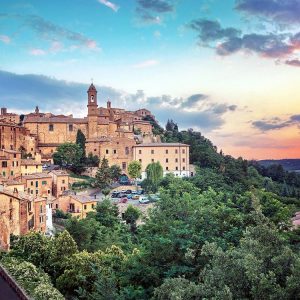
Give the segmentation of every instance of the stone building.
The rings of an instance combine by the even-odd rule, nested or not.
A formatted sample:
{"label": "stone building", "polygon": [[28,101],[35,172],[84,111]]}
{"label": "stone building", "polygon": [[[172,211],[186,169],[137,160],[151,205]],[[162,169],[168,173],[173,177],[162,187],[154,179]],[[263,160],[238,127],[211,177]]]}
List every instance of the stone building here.
{"label": "stone building", "polygon": [[53,202],[54,206],[53,209],[55,210],[59,209],[66,213],[70,213],[73,217],[78,217],[81,219],[86,218],[87,214],[96,210],[97,201],[98,200],[93,197],[84,195],[66,195],[58,198]]}
{"label": "stone building", "polygon": [[146,169],[149,164],[159,161],[163,168],[164,174],[172,173],[176,176],[181,177],[190,177],[189,151],[189,145],[185,144],[177,143],[149,143],[147,144],[143,144],[137,145],[133,147],[133,156],[134,160],[141,162],[142,168],[142,179],[146,178]]}
{"label": "stone building", "polygon": [[33,197],[25,193],[19,192],[15,189],[14,191],[7,189],[0,185],[0,248],[8,251],[10,243],[10,234],[19,235],[25,234],[30,230],[45,232],[46,228],[46,199],[38,197]]}
{"label": "stone building", "polygon": [[33,174],[32,174],[21,176],[17,179],[23,183],[25,187],[25,191],[29,194],[35,196],[40,196],[46,198],[51,198],[52,196],[52,180],[53,180],[51,175],[44,173],[35,173]]}
{"label": "stone building", "polygon": [[20,123],[20,116],[17,114],[13,113],[9,113],[7,110],[7,108],[1,108],[0,118],[5,120],[9,122],[15,123],[16,124]]}
{"label": "stone building", "polygon": [[57,198],[58,197],[62,195],[65,191],[69,190],[69,174],[66,172],[62,170],[52,170],[49,174],[52,178],[52,195]]}
{"label": "stone building", "polygon": [[0,173],[2,177],[2,179],[13,179],[17,176],[21,176],[21,152],[13,150],[9,150],[3,149],[1,150],[0,151]]}
{"label": "stone building", "polygon": [[27,175],[37,173],[41,173],[42,171],[42,163],[37,160],[31,159],[22,159],[21,162],[21,175]]}
{"label": "stone building", "polygon": [[37,107],[34,113],[26,115],[24,121],[24,126],[29,130],[31,134],[37,137],[37,147],[44,160],[51,159],[52,155],[60,144],[67,142],[75,142],[77,133],[79,129],[83,132],[86,138],[86,153],[92,153],[102,157],[107,157],[110,163],[118,164],[122,167],[126,169],[129,161],[133,159],[132,147],[136,144],[134,132],[137,130],[145,135],[152,135],[152,126],[150,122],[142,120],[147,116],[153,117],[150,111],[143,109],[133,112],[111,106],[111,102],[107,100],[106,107],[98,107],[97,90],[92,83],[87,92],[88,96],[87,103],[88,112],[86,117],[82,118],[75,118],[71,115],[69,116],[61,115],[57,116],[50,113],[41,113]]}

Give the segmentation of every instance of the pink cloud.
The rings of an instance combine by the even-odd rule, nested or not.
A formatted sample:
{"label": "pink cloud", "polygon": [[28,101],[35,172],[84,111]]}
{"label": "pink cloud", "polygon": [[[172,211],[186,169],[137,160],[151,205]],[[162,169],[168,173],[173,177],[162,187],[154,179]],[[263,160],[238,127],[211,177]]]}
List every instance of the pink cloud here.
{"label": "pink cloud", "polygon": [[9,36],[5,35],[0,35],[0,41],[1,41],[6,44],[9,44],[11,42],[11,38]]}
{"label": "pink cloud", "polygon": [[34,56],[41,56],[46,54],[46,51],[43,50],[38,48],[34,48],[30,50],[29,53]]}
{"label": "pink cloud", "polygon": [[120,7],[117,5],[107,0],[98,0],[98,2],[102,4],[116,12],[117,12]]}

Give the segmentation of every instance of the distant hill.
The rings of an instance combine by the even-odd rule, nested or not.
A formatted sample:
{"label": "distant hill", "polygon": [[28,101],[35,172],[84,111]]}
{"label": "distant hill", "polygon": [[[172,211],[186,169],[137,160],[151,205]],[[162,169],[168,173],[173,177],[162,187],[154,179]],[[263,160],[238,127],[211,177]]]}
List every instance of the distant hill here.
{"label": "distant hill", "polygon": [[260,164],[266,167],[267,167],[274,164],[279,164],[287,171],[293,171],[300,172],[300,159],[283,159],[281,160],[262,160],[258,161],[259,163]]}

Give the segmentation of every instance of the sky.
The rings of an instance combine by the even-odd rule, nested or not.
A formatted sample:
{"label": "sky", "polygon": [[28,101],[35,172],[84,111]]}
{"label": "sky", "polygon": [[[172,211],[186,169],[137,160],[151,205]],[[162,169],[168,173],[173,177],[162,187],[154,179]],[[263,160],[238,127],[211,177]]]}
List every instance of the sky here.
{"label": "sky", "polygon": [[68,114],[83,118],[87,113],[87,88],[92,81],[98,89],[98,104],[104,107],[109,98],[114,106],[134,110],[145,107],[152,111],[163,127],[169,118],[178,123],[180,130],[191,128],[200,131],[225,153],[250,159],[300,158],[300,0],[75,0],[0,0],[0,105],[19,113],[32,112],[37,104],[41,111]]}

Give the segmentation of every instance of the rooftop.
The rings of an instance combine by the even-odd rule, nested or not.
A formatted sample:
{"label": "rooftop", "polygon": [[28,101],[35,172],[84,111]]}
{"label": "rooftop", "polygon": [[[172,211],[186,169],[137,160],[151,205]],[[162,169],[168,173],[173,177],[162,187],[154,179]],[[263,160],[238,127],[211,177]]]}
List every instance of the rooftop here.
{"label": "rooftop", "polygon": [[48,173],[52,173],[56,175],[57,176],[69,176],[69,175],[66,171],[62,170],[53,170],[50,172]]}
{"label": "rooftop", "polygon": [[135,147],[190,147],[189,145],[181,143],[143,143],[141,144],[133,146]]}
{"label": "rooftop", "polygon": [[83,203],[98,202],[96,201],[98,200],[93,197],[85,195],[71,195],[71,199],[72,198],[82,203]]}
{"label": "rooftop", "polygon": [[33,166],[37,165],[41,165],[43,164],[32,159],[22,159],[21,161],[21,165],[27,165],[25,166],[33,165]]}
{"label": "rooftop", "polygon": [[23,174],[22,178],[27,179],[37,179],[48,178],[52,178],[51,175],[50,175],[46,173],[32,173],[34,174],[24,175]]}

